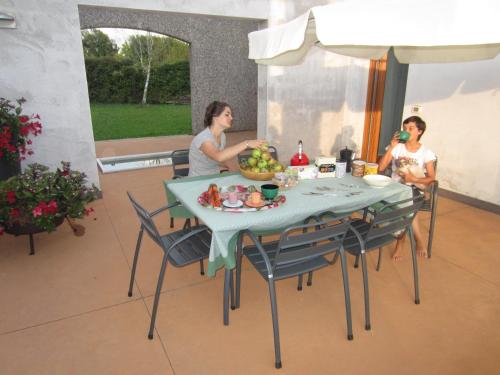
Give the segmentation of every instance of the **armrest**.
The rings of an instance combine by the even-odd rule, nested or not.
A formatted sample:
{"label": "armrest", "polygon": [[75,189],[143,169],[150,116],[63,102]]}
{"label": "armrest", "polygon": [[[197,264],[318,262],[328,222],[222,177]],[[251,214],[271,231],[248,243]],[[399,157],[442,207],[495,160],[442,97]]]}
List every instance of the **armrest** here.
{"label": "armrest", "polygon": [[149,213],[151,217],[152,217],[158,214],[171,208],[176,206],[181,205],[181,203],[177,201],[178,202],[175,202],[166,206],[164,206]]}
{"label": "armrest", "polygon": [[251,240],[254,244],[263,258],[267,268],[268,274],[271,278],[273,275],[273,268],[266,252],[262,246],[260,242],[250,230],[246,229],[239,232],[239,240],[243,241],[242,240],[245,235],[247,235]]}

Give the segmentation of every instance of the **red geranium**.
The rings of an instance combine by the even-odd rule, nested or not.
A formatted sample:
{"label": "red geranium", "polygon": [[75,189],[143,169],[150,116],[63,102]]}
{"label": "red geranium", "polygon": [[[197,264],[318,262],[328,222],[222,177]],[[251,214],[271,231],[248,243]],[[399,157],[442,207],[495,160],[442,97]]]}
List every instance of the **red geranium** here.
{"label": "red geranium", "polygon": [[93,186],[87,186],[85,174],[71,169],[69,163],[63,161],[61,167],[51,173],[47,167],[37,164],[28,165],[23,173],[0,182],[0,234],[7,228],[11,228],[16,225],[31,224],[48,231],[54,230],[57,224],[63,217],[74,218],[81,218],[91,213],[93,209],[86,206],[97,197],[97,188]]}
{"label": "red geranium", "polygon": [[26,159],[25,154],[32,155],[33,151],[25,146],[33,143],[28,139],[31,135],[36,136],[40,134],[42,126],[39,121],[40,117],[38,114],[29,116],[21,114],[22,110],[22,105],[26,100],[23,98],[17,100],[17,106],[13,105],[10,101],[0,97],[0,159],[16,161]]}

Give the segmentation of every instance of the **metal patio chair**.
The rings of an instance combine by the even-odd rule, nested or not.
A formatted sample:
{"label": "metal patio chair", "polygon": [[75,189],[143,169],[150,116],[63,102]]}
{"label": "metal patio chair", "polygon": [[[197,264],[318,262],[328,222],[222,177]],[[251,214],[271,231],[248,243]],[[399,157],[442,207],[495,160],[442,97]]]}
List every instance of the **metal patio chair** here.
{"label": "metal patio chair", "polygon": [[[435,223],[437,211],[438,194],[439,188],[439,181],[436,179],[427,186],[424,193],[424,198],[428,194],[430,198],[425,199],[419,211],[430,212],[431,214],[429,226],[429,230],[427,246],[427,254],[428,258],[431,258],[432,252],[432,248],[434,233]],[[383,173],[385,176],[391,177],[392,173],[392,165],[390,164]],[[435,172],[437,175],[437,169],[438,159],[434,160],[434,166]]]}
{"label": "metal patio chair", "polygon": [[[275,286],[275,281],[293,277],[325,267],[330,264],[324,255],[336,252],[340,253],[343,281],[346,313],[347,331],[348,340],[353,340],[350,299],[348,277],[343,246],[343,240],[349,228],[349,222],[345,222],[333,224],[329,222],[320,221],[315,223],[289,227],[283,231],[278,241],[261,244],[250,230],[241,231],[238,238],[236,276],[236,294],[235,309],[240,307],[241,272],[242,266],[242,255],[246,256],[262,277],[268,284],[270,297],[273,326],[275,357],[275,368],[282,368],[276,295]],[[243,240],[245,236],[249,237],[254,245],[243,247]],[[310,228],[315,230],[309,232]]]}
{"label": "metal patio chair", "polygon": [[[430,212],[431,216],[430,218],[428,239],[427,248],[427,257],[431,259],[432,251],[432,247],[437,209],[438,193],[439,187],[439,183],[437,179],[428,185],[426,190],[429,194],[429,199],[424,199],[423,204],[419,210],[420,211]],[[434,169],[437,174],[437,158],[434,162]]]}
{"label": "metal patio chair", "polygon": [[[181,149],[177,150],[174,150],[171,155],[172,166],[173,170],[173,175],[172,179],[176,179],[180,178],[187,177],[189,173],[189,149]],[[191,226],[191,222],[190,218],[186,218],[185,222],[184,227]],[[170,216],[170,228],[174,228],[174,218]],[[199,224],[198,218],[194,217],[195,221],[195,225],[198,226]]]}
{"label": "metal patio chair", "polygon": [[141,224],[136,245],[131,273],[128,296],[132,296],[135,274],[144,230],[156,244],[162,249],[164,253],[159,275],[155,294],[148,338],[152,340],[159,300],[166,269],[168,263],[175,267],[182,267],[196,262],[200,262],[200,273],[204,275],[203,264],[203,260],[208,257],[210,251],[211,233],[205,225],[191,227],[186,225],[182,230],[160,235],[152,218],[156,215],[180,203],[175,203],[161,208],[151,212],[146,211],[133,197],[130,192],[126,192],[137,214]]}
{"label": "metal patio chair", "polygon": [[366,253],[379,248],[379,257],[377,267],[379,271],[381,255],[380,248],[394,242],[401,236],[401,232],[408,233],[410,238],[413,267],[414,284],[415,294],[415,304],[420,304],[419,289],[418,272],[415,241],[412,228],[412,222],[418,210],[422,207],[423,201],[422,195],[416,197],[392,203],[388,203],[378,208],[367,207],[368,215],[363,219],[354,219],[351,223],[351,228],[347,234],[344,243],[344,248],[346,252],[356,257],[355,267],[357,267],[358,260],[361,258],[364,291],[365,309],[365,330],[371,330],[369,296],[367,267],[366,260]]}

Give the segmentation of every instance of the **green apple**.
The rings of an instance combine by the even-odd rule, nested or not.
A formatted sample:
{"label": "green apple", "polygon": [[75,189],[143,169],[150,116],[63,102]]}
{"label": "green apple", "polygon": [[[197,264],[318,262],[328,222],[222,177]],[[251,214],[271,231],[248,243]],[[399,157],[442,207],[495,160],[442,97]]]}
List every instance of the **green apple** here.
{"label": "green apple", "polygon": [[252,157],[251,157],[247,159],[247,164],[251,167],[255,167],[257,164],[257,159]]}
{"label": "green apple", "polygon": [[276,164],[274,167],[274,172],[282,172],[284,169],[282,165],[280,164]]}
{"label": "green apple", "polygon": [[260,168],[258,167],[253,167],[251,170],[251,171],[256,173],[260,173]]}
{"label": "green apple", "polygon": [[277,162],[276,160],[271,157],[271,158],[268,162],[268,166],[273,167]]}
{"label": "green apple", "polygon": [[264,151],[263,153],[262,151],[261,157],[262,159],[267,161],[271,159],[272,157],[270,153],[266,151]]}
{"label": "green apple", "polygon": [[266,162],[268,161],[264,160],[261,159],[257,164],[257,165],[260,169],[265,168],[267,168],[268,163]]}
{"label": "green apple", "polygon": [[259,159],[261,156],[261,150],[257,149],[253,149],[252,152],[252,157],[256,159]]}

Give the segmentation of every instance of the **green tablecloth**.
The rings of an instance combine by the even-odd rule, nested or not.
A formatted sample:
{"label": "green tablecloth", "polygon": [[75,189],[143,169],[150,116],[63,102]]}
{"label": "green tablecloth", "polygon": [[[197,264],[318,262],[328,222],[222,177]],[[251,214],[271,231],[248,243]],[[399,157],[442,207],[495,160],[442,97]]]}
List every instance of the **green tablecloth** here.
{"label": "green tablecloth", "polygon": [[[191,218],[194,216],[185,206],[179,205],[181,206],[176,206],[169,209],[169,213],[170,217],[175,218]],[[173,194],[168,187],[169,184],[181,182],[184,180],[182,179],[174,179],[172,180],[164,180],[165,191],[166,191],[167,202],[169,205],[174,203],[178,201],[174,194]],[[221,176],[222,175],[218,174],[206,176],[188,177],[190,181],[196,181],[209,179],[210,180]],[[228,173],[223,176],[238,174],[237,171],[233,173]]]}
{"label": "green tablecloth", "polygon": [[[355,211],[383,200],[393,202],[412,197],[412,192],[410,187],[394,182],[383,188],[372,188],[365,183],[362,178],[353,177],[349,175],[341,179],[333,178],[327,178],[312,180],[303,180],[295,187],[284,192],[287,201],[279,207],[263,211],[238,213],[217,211],[213,209],[201,206],[196,200],[202,192],[207,190],[210,183],[216,183],[219,187],[239,184],[248,185],[252,184],[258,186],[264,182],[248,180],[239,174],[225,174],[164,181],[167,194],[172,194],[171,199],[176,199],[195,216],[201,219],[212,231],[212,240],[208,268],[208,276],[214,276],[217,269],[222,267],[231,268],[235,267],[235,241],[237,233],[244,228],[259,232],[272,231],[289,226],[302,221],[309,216],[329,209],[337,213],[347,213]],[[317,187],[327,187],[331,190],[324,191],[325,195],[303,195],[309,192],[320,192]]]}

